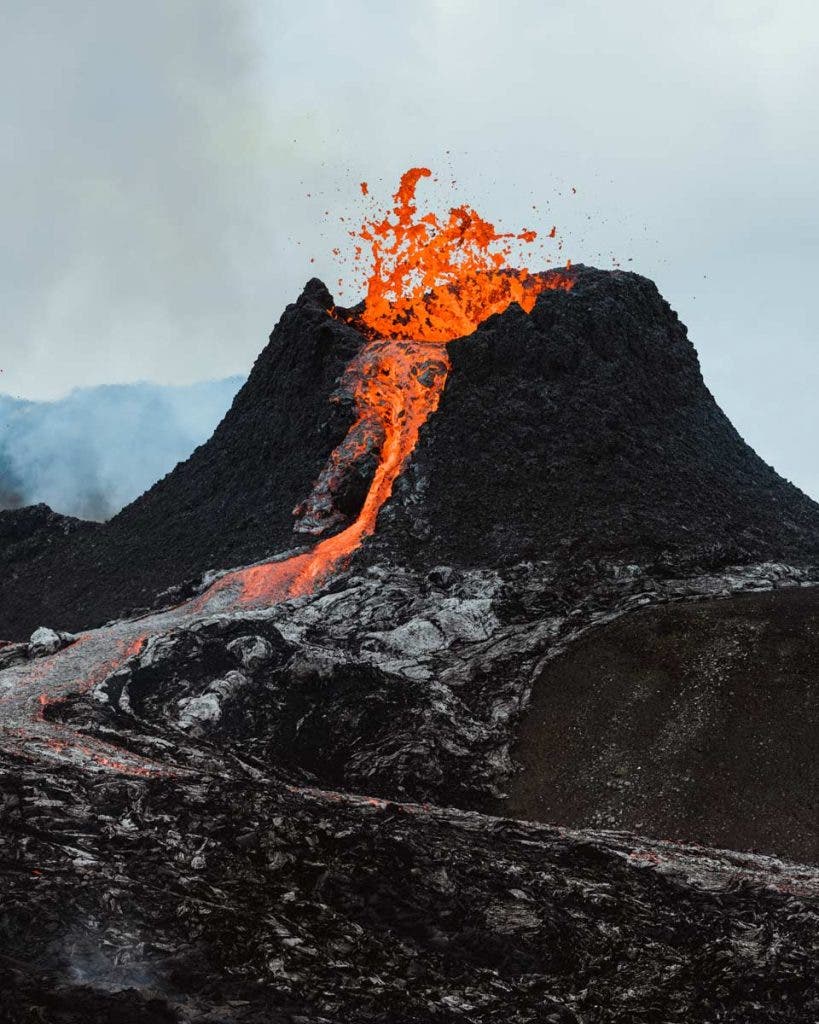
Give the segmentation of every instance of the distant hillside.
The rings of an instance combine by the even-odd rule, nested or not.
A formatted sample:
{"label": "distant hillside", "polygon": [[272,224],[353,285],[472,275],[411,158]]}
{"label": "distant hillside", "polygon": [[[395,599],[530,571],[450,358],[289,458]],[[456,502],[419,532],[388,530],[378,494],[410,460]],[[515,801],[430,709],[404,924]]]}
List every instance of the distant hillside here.
{"label": "distant hillside", "polygon": [[244,380],[239,376],[182,387],[169,387],[146,383],[77,389],[61,400],[49,402],[27,401],[0,394],[0,510],[44,503],[60,513],[94,520],[108,519],[171,470],[212,434]]}

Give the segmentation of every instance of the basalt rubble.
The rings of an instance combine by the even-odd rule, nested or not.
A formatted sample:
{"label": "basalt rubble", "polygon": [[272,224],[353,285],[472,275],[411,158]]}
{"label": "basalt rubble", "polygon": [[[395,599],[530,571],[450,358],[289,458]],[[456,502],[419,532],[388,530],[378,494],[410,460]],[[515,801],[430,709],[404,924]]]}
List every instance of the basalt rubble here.
{"label": "basalt rubble", "polygon": [[[343,371],[364,344],[352,311],[337,310],[318,281],[286,312],[232,409],[209,443],[112,522],[21,555],[0,612],[10,645],[0,648],[0,1021],[285,1022],[312,1024],[484,1021],[604,1024],[805,1022],[819,1017],[814,957],[819,939],[819,871],[811,827],[810,735],[789,709],[771,728],[794,739],[779,761],[755,742],[755,698],[771,720],[795,640],[780,628],[777,655],[741,660],[735,649],[799,614],[799,676],[784,700],[809,689],[819,565],[819,508],[745,446],[707,390],[685,330],[651,283],[635,275],[576,268],[571,290],[544,291],[528,316],[515,306],[448,347],[451,367],[445,390],[370,537],[342,569],[310,593],[268,606],[200,604],[224,569],[310,544],[353,520],[375,470],[372,444],[336,474],[321,473],[355,418]],[[123,653],[85,681],[71,675],[108,635]],[[73,666],[40,702],[21,691],[62,664]],[[731,747],[720,776],[702,747]],[[121,612],[134,605],[156,607],[126,620]],[[81,631],[112,617],[108,630]]]}
{"label": "basalt rubble", "polygon": [[580,832],[448,810],[292,787],[236,762],[210,774],[145,781],[69,768],[58,775],[39,765],[5,765],[0,779],[3,849],[3,901],[0,913],[0,1020],[7,1022],[221,1022],[309,1024],[501,1021],[530,1022],[803,1022],[815,1018],[818,1007],[811,950],[817,923],[816,873],[781,860],[643,839],[617,832]]}

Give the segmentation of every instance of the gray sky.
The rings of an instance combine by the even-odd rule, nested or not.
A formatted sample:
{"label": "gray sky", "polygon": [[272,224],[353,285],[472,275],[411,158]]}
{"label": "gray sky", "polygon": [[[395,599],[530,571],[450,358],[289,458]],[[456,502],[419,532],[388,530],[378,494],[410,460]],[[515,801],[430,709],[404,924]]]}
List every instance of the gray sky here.
{"label": "gray sky", "polygon": [[785,475],[819,498],[819,367],[813,299],[819,267],[819,7],[812,0],[658,3],[654,0],[413,0],[290,0],[0,0],[0,197],[4,243],[0,255],[0,391],[31,398],[59,396],[75,386],[143,379],[177,383],[247,371],[283,307],[313,273],[332,284],[340,274],[330,249],[350,244],[339,216],[361,218],[360,179],[386,200],[404,169],[422,163],[459,183],[440,202],[467,201],[499,226],[561,229],[567,257],[606,267],[613,259],[654,279],[689,328],[710,388],[747,440]]}

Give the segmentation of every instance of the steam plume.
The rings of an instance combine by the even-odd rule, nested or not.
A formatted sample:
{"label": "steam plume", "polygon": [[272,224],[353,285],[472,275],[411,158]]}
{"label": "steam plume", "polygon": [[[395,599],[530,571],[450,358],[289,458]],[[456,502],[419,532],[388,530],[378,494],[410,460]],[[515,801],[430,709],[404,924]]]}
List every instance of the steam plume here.
{"label": "steam plume", "polygon": [[87,519],[106,520],[185,458],[211,434],[242,382],[240,376],[183,387],[168,387],[144,383],[79,389],[54,402],[32,402],[0,395],[0,508],[12,508],[43,502],[59,512]]}

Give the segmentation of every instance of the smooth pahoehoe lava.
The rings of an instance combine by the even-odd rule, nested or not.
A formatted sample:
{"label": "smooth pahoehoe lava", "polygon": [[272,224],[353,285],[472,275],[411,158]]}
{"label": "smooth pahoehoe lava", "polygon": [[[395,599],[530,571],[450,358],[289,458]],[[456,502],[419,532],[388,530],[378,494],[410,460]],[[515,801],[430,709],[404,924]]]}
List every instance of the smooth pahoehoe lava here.
{"label": "smooth pahoehoe lava", "polygon": [[[404,173],[389,213],[364,221],[354,259],[364,259],[364,245],[369,247],[370,268],[364,306],[352,321],[368,340],[347,369],[342,383],[353,396],[357,416],[344,441],[333,451],[315,489],[318,493],[329,478],[367,453],[377,454],[376,468],[362,506],[354,521],[340,532],[322,539],[307,552],[226,573],[199,597],[174,608],[85,633],[72,646],[41,661],[7,670],[0,678],[0,718],[2,743],[27,757],[54,756],[137,774],[163,772],[162,766],[70,730],[48,719],[47,708],[71,694],[89,689],[141,650],[150,637],[217,611],[259,607],[312,593],[347,563],[351,555],[376,528],[377,517],[418,440],[420,428],[437,408],[449,371],[446,342],[471,334],[483,320],[515,302],[528,312],[542,290],[572,288],[571,276],[557,272],[538,274],[509,264],[514,252],[534,242],[536,232],[501,233],[467,205],[457,206],[443,219],[432,212],[420,213],[416,204],[417,183],[432,172],[420,167]],[[327,316],[341,315],[331,308]]]}

